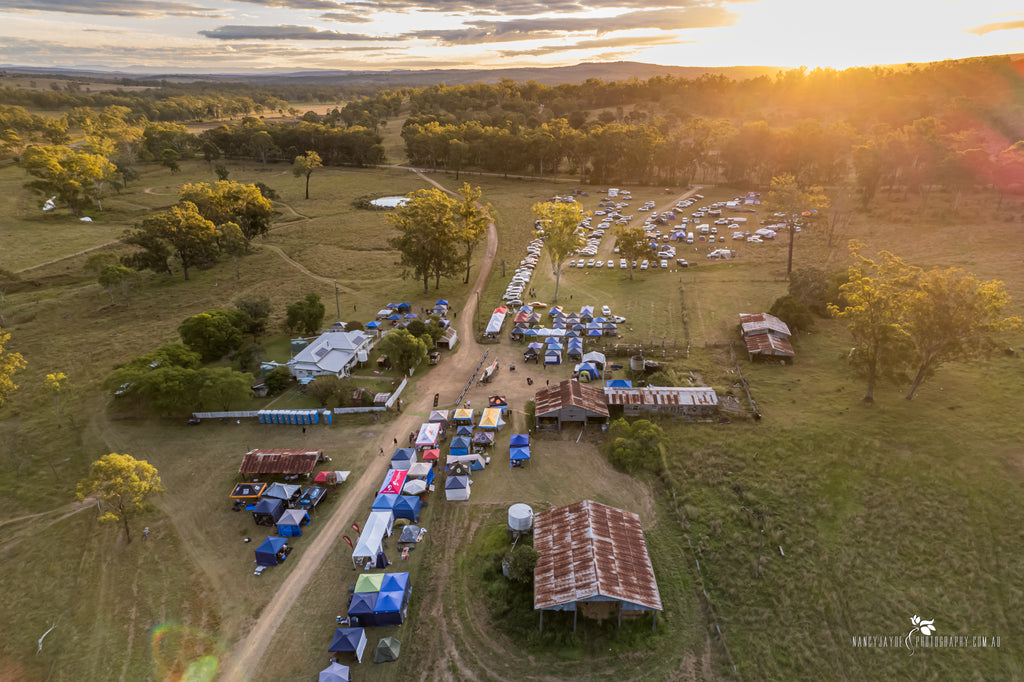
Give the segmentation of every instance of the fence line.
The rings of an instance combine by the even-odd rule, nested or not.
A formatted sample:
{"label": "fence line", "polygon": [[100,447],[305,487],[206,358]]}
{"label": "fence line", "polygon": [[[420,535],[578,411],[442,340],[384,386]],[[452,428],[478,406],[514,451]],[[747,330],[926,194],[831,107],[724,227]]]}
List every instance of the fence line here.
{"label": "fence line", "polygon": [[258,411],[224,411],[222,412],[196,412],[192,413],[192,417],[199,419],[224,418],[252,418],[258,416]]}
{"label": "fence line", "polygon": [[402,381],[397,388],[391,395],[385,405],[386,409],[390,409],[398,399],[401,393],[404,389],[408,383],[408,377],[403,377]]}
{"label": "fence line", "polygon": [[357,414],[364,413],[383,412],[387,410],[387,408],[383,406],[368,406],[366,407],[356,407],[334,408],[333,411],[334,414]]}

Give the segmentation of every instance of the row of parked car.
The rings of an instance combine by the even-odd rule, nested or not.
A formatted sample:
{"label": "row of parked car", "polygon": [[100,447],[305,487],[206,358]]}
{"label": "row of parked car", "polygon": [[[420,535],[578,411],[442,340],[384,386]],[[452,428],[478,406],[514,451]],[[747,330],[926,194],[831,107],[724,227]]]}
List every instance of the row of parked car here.
{"label": "row of parked car", "polygon": [[533,272],[539,259],[543,243],[542,238],[535,238],[529,242],[526,250],[527,254],[520,262],[519,266],[513,274],[512,279],[507,286],[503,296],[504,301],[520,300],[532,277]]}

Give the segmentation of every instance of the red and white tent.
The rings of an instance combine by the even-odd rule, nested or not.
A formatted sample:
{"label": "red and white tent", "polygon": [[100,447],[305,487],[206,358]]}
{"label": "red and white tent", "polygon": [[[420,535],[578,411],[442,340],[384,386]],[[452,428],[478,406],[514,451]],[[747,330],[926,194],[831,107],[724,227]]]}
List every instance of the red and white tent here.
{"label": "red and white tent", "polygon": [[440,424],[436,423],[424,423],[421,426],[415,442],[416,447],[433,448],[437,447],[440,433]]}

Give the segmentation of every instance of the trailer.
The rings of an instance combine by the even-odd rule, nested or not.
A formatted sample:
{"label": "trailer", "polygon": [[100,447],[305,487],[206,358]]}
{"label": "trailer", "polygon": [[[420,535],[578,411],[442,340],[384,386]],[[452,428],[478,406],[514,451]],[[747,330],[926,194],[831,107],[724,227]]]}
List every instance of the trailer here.
{"label": "trailer", "polygon": [[485,368],[480,377],[479,382],[482,383],[489,383],[494,376],[497,372],[498,368],[498,362],[494,361],[492,364]]}

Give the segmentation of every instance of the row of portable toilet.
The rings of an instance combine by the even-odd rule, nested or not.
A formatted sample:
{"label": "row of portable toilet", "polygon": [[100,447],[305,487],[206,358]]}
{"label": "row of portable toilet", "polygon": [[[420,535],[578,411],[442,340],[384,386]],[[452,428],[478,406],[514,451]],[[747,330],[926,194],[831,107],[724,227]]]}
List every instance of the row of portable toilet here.
{"label": "row of portable toilet", "polygon": [[282,424],[299,425],[318,424],[322,421],[326,424],[332,424],[333,414],[328,410],[321,411],[312,409],[304,410],[260,410],[258,414],[259,422],[269,424]]}

